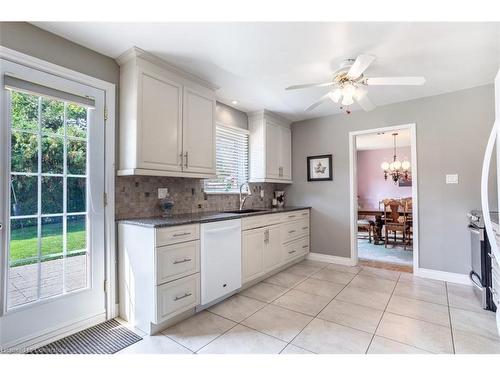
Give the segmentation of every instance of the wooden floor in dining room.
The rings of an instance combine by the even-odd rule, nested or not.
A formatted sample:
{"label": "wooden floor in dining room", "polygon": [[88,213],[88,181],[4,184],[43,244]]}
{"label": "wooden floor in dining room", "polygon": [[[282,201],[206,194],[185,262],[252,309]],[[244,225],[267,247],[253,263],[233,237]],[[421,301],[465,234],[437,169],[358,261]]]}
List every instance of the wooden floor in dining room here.
{"label": "wooden floor in dining room", "polygon": [[411,266],[401,265],[383,262],[380,262],[372,260],[367,260],[360,259],[359,258],[358,265],[363,266],[377,268],[384,269],[401,272],[413,273],[413,267]]}

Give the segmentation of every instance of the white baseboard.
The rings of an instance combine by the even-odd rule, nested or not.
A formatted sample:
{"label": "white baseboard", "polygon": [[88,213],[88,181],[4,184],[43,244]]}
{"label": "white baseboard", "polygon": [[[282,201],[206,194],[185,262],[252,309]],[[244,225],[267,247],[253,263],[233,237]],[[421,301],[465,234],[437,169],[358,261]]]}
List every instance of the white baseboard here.
{"label": "white baseboard", "polygon": [[74,322],[54,329],[34,337],[20,339],[15,342],[7,343],[1,349],[8,352],[15,353],[25,353],[26,349],[32,350],[70,335],[103,322],[106,320],[106,315],[103,313],[98,315]]}
{"label": "white baseboard", "polygon": [[342,257],[312,252],[308,254],[307,259],[312,260],[324,262],[337,264],[349,266],[354,266],[355,264],[351,258],[343,257]]}
{"label": "white baseboard", "polygon": [[468,285],[472,285],[468,275],[466,274],[453,273],[449,272],[435,270],[422,268],[414,269],[414,275],[425,278],[444,281],[448,282],[453,283]]}

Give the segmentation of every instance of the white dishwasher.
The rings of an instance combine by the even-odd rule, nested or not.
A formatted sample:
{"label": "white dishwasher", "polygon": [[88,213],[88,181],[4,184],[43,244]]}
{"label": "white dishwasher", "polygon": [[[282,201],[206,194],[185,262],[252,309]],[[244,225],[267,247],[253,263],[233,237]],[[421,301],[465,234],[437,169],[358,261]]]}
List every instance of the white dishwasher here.
{"label": "white dishwasher", "polygon": [[241,219],[235,219],[201,224],[201,292],[201,306],[206,305],[240,288],[241,286]]}

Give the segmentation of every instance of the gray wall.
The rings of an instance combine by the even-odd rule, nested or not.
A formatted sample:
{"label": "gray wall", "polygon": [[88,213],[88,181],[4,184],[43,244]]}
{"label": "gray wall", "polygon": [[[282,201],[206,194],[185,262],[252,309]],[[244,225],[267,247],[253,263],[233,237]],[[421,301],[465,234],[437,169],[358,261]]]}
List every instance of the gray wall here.
{"label": "gray wall", "polygon": [[119,68],[114,59],[105,56],[51,33],[25,22],[0,22],[0,45],[53,63],[118,85],[119,79]]}
{"label": "gray wall", "polygon": [[[294,205],[312,205],[311,231],[312,251],[342,257],[350,257],[349,196],[349,132],[359,130],[411,123],[416,123],[417,141],[420,260],[420,267],[458,273],[468,273],[470,261],[466,213],[471,209],[480,208],[480,179],[483,154],[494,119],[494,89],[492,84],[457,92],[379,107],[371,112],[356,111],[349,115],[341,114],[299,122],[292,124],[293,184],[287,188],[287,203]],[[333,153],[333,181],[323,182],[306,182],[306,156]],[[459,174],[459,185],[445,185],[445,174]]]}
{"label": "gray wall", "polygon": [[244,129],[248,129],[248,118],[247,114],[234,108],[219,102],[217,102],[216,109],[216,122],[221,124],[233,126],[238,127]]}

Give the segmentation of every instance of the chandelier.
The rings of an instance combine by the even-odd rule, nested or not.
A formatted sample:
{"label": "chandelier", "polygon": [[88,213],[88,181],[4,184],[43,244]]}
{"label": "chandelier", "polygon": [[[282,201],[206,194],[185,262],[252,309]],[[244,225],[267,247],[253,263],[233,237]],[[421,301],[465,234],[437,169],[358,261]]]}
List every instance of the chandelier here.
{"label": "chandelier", "polygon": [[396,150],[396,138],[398,135],[398,133],[393,133],[392,135],[394,138],[394,152],[393,159],[392,163],[384,162],[380,165],[383,170],[384,174],[384,178],[386,181],[390,175],[395,184],[402,180],[408,181],[410,178],[409,171],[411,165],[409,161],[405,160],[401,162],[397,157]]}

